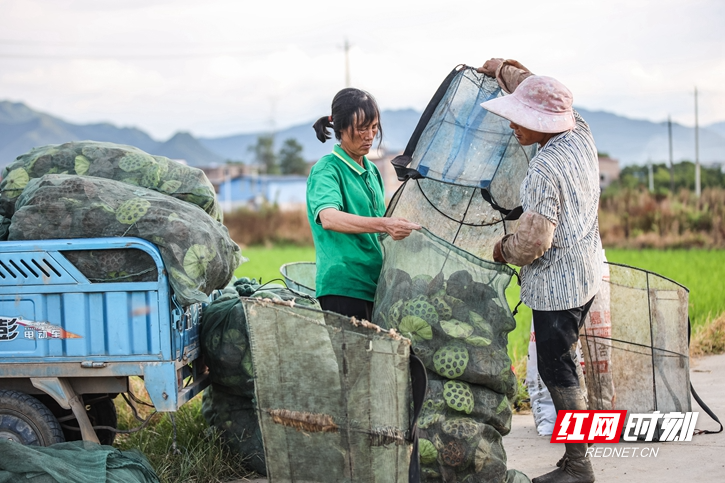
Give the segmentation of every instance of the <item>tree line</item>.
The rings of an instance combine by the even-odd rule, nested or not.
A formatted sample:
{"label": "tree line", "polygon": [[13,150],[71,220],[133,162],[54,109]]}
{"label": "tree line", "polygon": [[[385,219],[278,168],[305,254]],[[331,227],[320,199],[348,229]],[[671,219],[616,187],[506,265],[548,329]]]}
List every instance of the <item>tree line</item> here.
{"label": "tree line", "polygon": [[[669,165],[664,163],[652,164],[654,194],[665,194],[670,192],[672,184],[676,193],[683,189],[695,191],[695,163],[688,161],[683,161],[672,165],[672,183]],[[649,185],[649,166],[632,165],[624,167],[620,172],[619,179],[614,181],[607,189],[605,193],[617,192],[622,189],[647,189]],[[725,188],[725,176],[720,165],[706,166],[701,165],[701,183],[702,189],[711,188]]]}
{"label": "tree line", "polygon": [[254,162],[258,167],[260,173],[271,175],[308,175],[308,166],[302,155],[303,147],[296,139],[292,138],[284,140],[279,150],[275,152],[275,142],[273,135],[264,135],[258,137],[255,145],[248,147],[252,153]]}

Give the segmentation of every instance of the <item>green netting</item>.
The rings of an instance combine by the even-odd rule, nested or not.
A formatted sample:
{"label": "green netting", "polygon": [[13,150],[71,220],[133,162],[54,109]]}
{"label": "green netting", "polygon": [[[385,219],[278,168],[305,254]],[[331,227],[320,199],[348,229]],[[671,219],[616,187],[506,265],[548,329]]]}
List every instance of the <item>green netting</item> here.
{"label": "green netting", "polygon": [[508,266],[477,258],[423,229],[398,242],[387,236],[381,237],[384,260],[375,302],[373,321],[386,329],[394,329],[412,340],[413,352],[423,361],[429,374],[429,387],[418,424],[419,429],[421,462],[424,481],[482,481],[499,483],[511,478],[526,478],[521,474],[508,472],[501,437],[510,431],[512,413],[509,400],[516,392],[517,384],[507,352],[508,333],[515,328],[515,321],[506,301],[505,291],[514,273]]}
{"label": "green netting", "polygon": [[665,412],[691,412],[688,337],[688,290],[679,284],[656,274],[635,268],[608,263],[609,280],[604,280],[598,296],[610,295],[606,305],[598,309],[604,316],[587,324],[581,336],[582,347],[587,367],[586,377],[592,409],[626,409],[634,413]]}
{"label": "green netting", "polygon": [[33,483],[159,483],[159,479],[144,456],[139,451],[121,451],[110,446],[105,446],[83,441],[60,443],[48,447],[28,446],[0,438],[0,483],[22,482]]}
{"label": "green netting", "polygon": [[260,474],[266,474],[266,469],[263,444],[256,411],[254,407],[252,398],[229,393],[224,386],[213,384],[204,391],[202,402],[202,414],[209,425],[220,430],[224,443],[243,459],[243,464],[248,468]]}
{"label": "green netting", "polygon": [[105,178],[151,189],[199,206],[218,221],[222,221],[222,212],[216,200],[214,188],[201,170],[185,165],[162,156],[152,156],[135,147],[104,142],[85,141],[38,147],[20,156],[3,170],[0,186],[0,214],[10,218],[15,210],[15,202],[31,179],[39,178],[47,174],[72,174]]}
{"label": "green netting", "polygon": [[380,330],[377,326],[327,312],[300,307],[291,307],[253,299],[244,299],[245,309],[249,329],[254,366],[256,398],[270,481],[361,482],[385,482],[408,481],[412,443],[408,442],[410,419],[411,395],[409,361],[410,342],[406,339]]}
{"label": "green netting", "polygon": [[0,241],[2,241],[7,240],[9,233],[10,221],[12,221],[8,218],[1,216],[0,217]]}
{"label": "green netting", "polygon": [[[107,179],[69,175],[47,175],[30,181],[17,201],[17,209],[12,219],[9,239],[16,240],[107,237],[120,236],[139,237],[155,244],[159,247],[175,295],[180,304],[187,305],[196,302],[206,302],[211,291],[226,286],[241,261],[241,251],[229,236],[227,228],[196,206],[158,192]],[[114,280],[114,274],[108,272],[105,277]]]}
{"label": "green netting", "polygon": [[317,302],[286,288],[273,284],[258,285],[255,280],[243,278],[235,282],[235,289],[215,300],[205,308],[200,331],[201,348],[210,373],[211,381],[222,388],[226,393],[244,397],[251,401],[254,395],[254,388],[252,360],[249,344],[247,323],[242,303],[239,295],[283,301],[290,301],[296,304],[319,308]]}

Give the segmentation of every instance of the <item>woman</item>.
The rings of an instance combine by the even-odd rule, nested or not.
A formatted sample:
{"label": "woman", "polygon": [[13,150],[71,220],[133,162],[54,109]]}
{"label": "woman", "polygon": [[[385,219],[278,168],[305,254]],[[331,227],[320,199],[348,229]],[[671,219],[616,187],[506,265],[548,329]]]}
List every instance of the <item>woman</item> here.
{"label": "woman", "polygon": [[377,238],[377,233],[387,233],[395,240],[403,239],[420,226],[400,218],[386,218],[383,180],[377,167],[366,158],[375,138],[382,133],[378,106],[370,94],[355,88],[346,88],[337,93],[332,102],[332,114],[319,119],[313,126],[318,139],[323,143],[331,137],[328,128],[332,128],[339,143],[334,146],[332,153],[321,158],[312,168],[307,184],[307,211],[316,249],[316,294],[322,308],[347,316],[370,320],[375,292],[382,265],[382,251]]}

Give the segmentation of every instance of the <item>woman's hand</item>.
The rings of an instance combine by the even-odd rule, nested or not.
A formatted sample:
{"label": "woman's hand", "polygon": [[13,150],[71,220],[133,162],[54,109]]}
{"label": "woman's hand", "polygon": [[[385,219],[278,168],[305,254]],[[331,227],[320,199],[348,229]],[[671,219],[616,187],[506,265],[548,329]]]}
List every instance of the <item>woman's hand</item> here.
{"label": "woman's hand", "polygon": [[421,226],[402,218],[382,218],[385,222],[385,232],[389,234],[394,240],[401,240],[409,236],[413,230],[419,230]]}
{"label": "woman's hand", "polygon": [[496,72],[499,66],[503,63],[504,59],[502,58],[491,58],[484,63],[483,66],[477,69],[477,72],[482,73],[491,77],[496,77]]}

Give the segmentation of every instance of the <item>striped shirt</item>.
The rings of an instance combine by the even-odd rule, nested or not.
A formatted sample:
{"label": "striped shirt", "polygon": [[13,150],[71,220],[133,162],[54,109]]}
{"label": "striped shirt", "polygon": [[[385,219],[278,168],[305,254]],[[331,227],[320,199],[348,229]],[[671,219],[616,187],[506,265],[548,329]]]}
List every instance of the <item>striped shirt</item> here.
{"label": "striped shirt", "polygon": [[556,225],[553,236],[552,247],[532,263],[521,268],[521,301],[534,310],[551,311],[564,310],[582,306],[597,293],[602,276],[602,249],[598,226],[598,205],[600,192],[597,150],[589,127],[585,121],[575,112],[576,125],[574,129],[557,135],[550,139],[532,160],[521,187],[522,209],[539,213]]}

